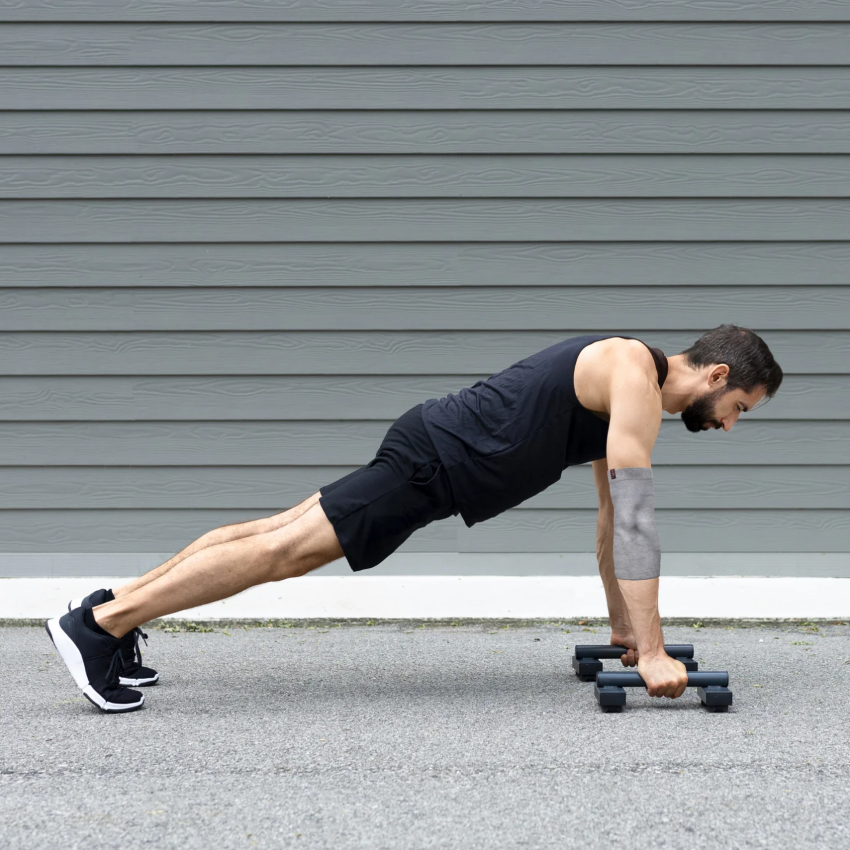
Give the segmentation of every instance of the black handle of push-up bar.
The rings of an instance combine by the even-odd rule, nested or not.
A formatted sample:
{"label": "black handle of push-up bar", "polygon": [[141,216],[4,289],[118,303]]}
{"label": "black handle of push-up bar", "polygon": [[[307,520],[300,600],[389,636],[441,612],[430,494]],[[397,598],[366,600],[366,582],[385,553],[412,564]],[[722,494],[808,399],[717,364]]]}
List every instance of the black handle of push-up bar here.
{"label": "black handle of push-up bar", "polygon": [[[618,659],[628,651],[627,647],[614,645],[576,645],[575,650],[575,658],[580,659]],[[694,645],[665,645],[664,649],[667,655],[676,658],[694,658]]]}
{"label": "black handle of push-up bar", "polygon": [[[596,674],[596,687],[645,687],[645,683],[640,674],[636,672],[604,672]],[[724,671],[711,672],[706,671],[688,673],[688,687],[702,687],[713,686],[728,687],[729,679],[728,672]]]}

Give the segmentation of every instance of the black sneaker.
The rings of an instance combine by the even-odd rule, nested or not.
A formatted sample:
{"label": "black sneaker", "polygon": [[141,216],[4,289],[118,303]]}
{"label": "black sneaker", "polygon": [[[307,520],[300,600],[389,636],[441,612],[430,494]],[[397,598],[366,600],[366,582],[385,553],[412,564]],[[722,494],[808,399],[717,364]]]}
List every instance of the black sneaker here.
{"label": "black sneaker", "polygon": [[[121,650],[122,668],[119,678],[119,683],[124,686],[141,687],[155,685],[159,680],[159,675],[156,670],[142,665],[142,657],[139,645],[140,638],[147,641],[147,636],[137,627],[121,639]],[[93,608],[112,600],[106,596],[114,598],[109,590],[99,589],[80,599],[72,600],[68,605],[69,612],[76,608]]]}
{"label": "black sneaker", "polygon": [[99,589],[86,596],[69,602],[68,607],[69,612],[78,607],[96,607],[114,599],[114,596],[110,590],[104,589]]}
{"label": "black sneaker", "polygon": [[119,675],[122,667],[121,652],[122,641],[109,635],[98,635],[85,625],[81,606],[66,614],[48,621],[45,627],[60,655],[86,698],[104,712],[113,713],[135,711],[144,705],[144,694],[121,686],[119,682]]}
{"label": "black sneaker", "polygon": [[142,632],[139,627],[130,632],[121,639],[121,650],[122,670],[119,677],[119,683],[124,686],[141,687],[155,685],[159,680],[159,675],[156,670],[142,665],[142,658],[139,643],[140,638],[147,642],[147,635]]}

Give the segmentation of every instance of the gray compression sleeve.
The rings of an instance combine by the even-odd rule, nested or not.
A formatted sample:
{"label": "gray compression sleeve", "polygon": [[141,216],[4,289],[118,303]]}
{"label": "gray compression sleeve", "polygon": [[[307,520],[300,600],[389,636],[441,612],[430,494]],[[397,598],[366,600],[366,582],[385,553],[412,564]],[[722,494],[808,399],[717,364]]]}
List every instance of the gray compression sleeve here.
{"label": "gray compression sleeve", "polygon": [[651,468],[625,468],[609,470],[610,493],[614,506],[614,535],[613,552],[615,576],[622,580],[645,580],[660,577],[660,543],[655,524],[654,513],[655,506],[653,473]]}

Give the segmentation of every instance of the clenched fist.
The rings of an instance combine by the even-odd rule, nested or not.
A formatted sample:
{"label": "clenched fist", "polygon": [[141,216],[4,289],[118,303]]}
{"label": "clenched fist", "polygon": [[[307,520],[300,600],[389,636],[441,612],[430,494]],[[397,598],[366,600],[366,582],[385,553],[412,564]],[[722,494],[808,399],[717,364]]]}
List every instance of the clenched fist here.
{"label": "clenched fist", "polygon": [[679,697],[687,687],[688,674],[684,664],[662,653],[661,655],[650,656],[640,655],[637,662],[638,671],[645,682],[648,694],[652,697],[668,697],[674,699]]}

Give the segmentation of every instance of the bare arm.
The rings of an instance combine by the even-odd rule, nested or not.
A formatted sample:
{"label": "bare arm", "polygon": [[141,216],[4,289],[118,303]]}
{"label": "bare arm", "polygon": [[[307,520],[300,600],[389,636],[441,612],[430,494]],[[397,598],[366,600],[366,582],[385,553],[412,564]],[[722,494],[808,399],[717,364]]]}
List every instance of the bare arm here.
{"label": "bare arm", "polygon": [[[614,508],[607,479],[609,466],[604,458],[592,462],[593,472],[599,498],[599,507],[596,540],[596,552],[600,575],[605,590],[611,628],[611,644],[637,648],[629,621],[625,602],[615,575],[613,554]],[[634,653],[630,659],[623,657],[623,663],[627,666],[634,666],[635,662]]]}
{"label": "bare arm", "polygon": [[[632,530],[633,547],[624,548],[622,541],[626,534],[625,519],[622,492],[611,500],[615,504],[614,521],[615,534],[614,561],[618,586],[639,653],[638,667],[652,696],[679,696],[686,686],[687,675],[683,665],[668,657],[664,651],[658,604],[658,574],[651,563],[640,563],[640,559],[649,559],[652,546],[644,546],[650,532],[654,534],[654,518],[651,511],[636,531]],[[661,424],[660,390],[639,364],[625,357],[612,372],[610,391],[610,421],[607,445],[608,482],[610,487],[617,470],[626,470],[628,476],[651,476],[651,455]],[[629,559],[636,568],[630,576],[622,567]],[[624,472],[616,486],[622,488]],[[657,536],[655,555],[657,567]]]}

